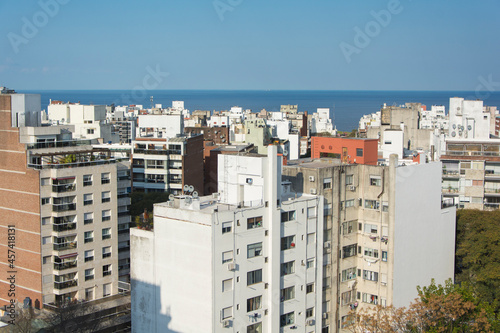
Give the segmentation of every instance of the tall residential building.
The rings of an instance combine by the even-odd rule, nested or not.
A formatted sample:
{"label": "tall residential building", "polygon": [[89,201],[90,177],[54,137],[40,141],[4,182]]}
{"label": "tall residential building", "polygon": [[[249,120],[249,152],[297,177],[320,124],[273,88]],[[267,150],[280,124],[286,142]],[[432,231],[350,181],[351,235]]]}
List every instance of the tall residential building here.
{"label": "tall residential building", "polygon": [[454,275],[455,207],[443,208],[441,204],[441,163],[426,163],[417,165],[397,166],[397,155],[392,155],[388,166],[341,164],[339,160],[323,159],[308,161],[292,161],[283,169],[284,179],[290,181],[294,191],[321,195],[324,199],[324,242],[325,256],[331,250],[331,260],[324,260],[324,300],[328,313],[323,319],[321,332],[349,332],[347,326],[351,322],[350,311],[362,308],[373,308],[377,305],[407,306],[417,295],[416,285],[428,285],[434,277],[439,284]]}
{"label": "tall residential building", "polygon": [[204,176],[203,165],[203,135],[195,135],[193,136],[182,136],[162,138],[137,138],[132,143],[133,190],[133,191],[154,192],[169,192],[173,194],[181,194],[184,185],[193,185],[198,193],[203,193],[203,180]]}
{"label": "tall residential building", "polygon": [[132,229],[132,330],[140,332],[320,332],[324,310],[323,295],[323,201],[321,197],[291,192],[289,183],[281,181],[281,158],[277,158],[277,147],[270,145],[267,156],[219,155],[219,197],[204,197],[178,196],[172,201],[154,206],[154,231]]}
{"label": "tall residential building", "polygon": [[450,98],[449,115],[449,136],[452,140],[463,139],[480,139],[485,140],[489,139],[490,129],[490,111],[483,108],[483,101],[479,100],[465,100],[464,98],[455,97]]}
{"label": "tall residential building", "polygon": [[[11,300],[22,302],[25,297],[30,297],[36,307],[40,308],[44,304],[54,304],[77,299],[95,299],[118,293],[120,277],[118,240],[120,217],[128,215],[129,197],[119,195],[126,192],[131,182],[120,178],[128,174],[129,161],[110,158],[107,150],[94,148],[85,141],[71,141],[70,126],[28,127],[11,127],[15,113],[11,102],[21,95],[0,93],[0,209],[3,217],[0,238],[2,253],[0,271],[3,276],[14,275],[15,295],[9,299],[8,294],[12,281],[0,279],[0,305],[10,304]],[[127,250],[121,259],[129,257]],[[9,257],[9,249],[15,255]],[[129,273],[123,272],[124,277]]]}

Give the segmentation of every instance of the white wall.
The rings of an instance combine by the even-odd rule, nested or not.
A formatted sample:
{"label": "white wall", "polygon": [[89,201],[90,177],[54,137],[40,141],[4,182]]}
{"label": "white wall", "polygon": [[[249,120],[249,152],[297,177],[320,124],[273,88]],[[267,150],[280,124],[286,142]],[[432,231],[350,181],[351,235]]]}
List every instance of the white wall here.
{"label": "white wall", "polygon": [[11,94],[11,104],[12,111],[11,113],[12,119],[11,127],[18,127],[31,126],[35,127],[40,126],[41,122],[41,95],[37,94]]}
{"label": "white wall", "polygon": [[184,120],[181,114],[175,115],[139,115],[138,120],[138,128],[146,128],[165,129],[164,136],[162,137],[169,137],[167,138],[175,137],[179,134],[183,134],[184,128]]}
{"label": "white wall", "polygon": [[428,286],[433,278],[439,283],[444,283],[445,280],[454,276],[455,226],[456,207],[441,209],[441,177],[442,167],[440,162],[400,167],[396,168],[395,207],[395,217],[394,240],[388,240],[394,242],[394,259],[393,303],[396,307],[407,306],[417,297],[417,286]]}
{"label": "white wall", "polygon": [[383,139],[381,147],[383,154],[383,158],[388,158],[392,154],[397,154],[399,159],[403,159],[403,131],[399,130],[385,130],[383,134]]}

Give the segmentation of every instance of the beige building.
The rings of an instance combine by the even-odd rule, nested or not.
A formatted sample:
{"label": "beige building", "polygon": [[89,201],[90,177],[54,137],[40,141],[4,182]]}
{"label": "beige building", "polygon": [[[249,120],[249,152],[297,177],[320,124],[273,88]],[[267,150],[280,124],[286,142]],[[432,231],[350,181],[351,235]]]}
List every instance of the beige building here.
{"label": "beige building", "polygon": [[341,165],[338,160],[326,159],[290,162],[283,170],[284,179],[292,182],[292,191],[321,195],[324,197],[324,249],[323,308],[328,314],[323,314],[322,332],[348,332],[347,327],[353,318],[349,316],[349,311],[381,305],[407,306],[417,295],[416,285],[428,285],[434,277],[439,284],[454,276],[455,207],[441,208],[441,164],[435,163],[396,167],[397,161],[394,154],[391,159],[391,166]]}

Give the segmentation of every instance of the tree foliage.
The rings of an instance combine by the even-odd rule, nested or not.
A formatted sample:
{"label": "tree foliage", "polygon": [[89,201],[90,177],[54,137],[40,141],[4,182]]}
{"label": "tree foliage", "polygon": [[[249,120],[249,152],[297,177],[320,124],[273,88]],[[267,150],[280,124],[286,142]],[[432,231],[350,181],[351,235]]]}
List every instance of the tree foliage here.
{"label": "tree foliage", "polygon": [[478,298],[483,302],[490,303],[497,316],[500,312],[500,211],[458,210],[457,215],[456,258],[455,273],[455,279],[457,283],[466,283],[471,286]]}
{"label": "tree foliage", "polygon": [[144,211],[146,208],[148,212],[152,212],[154,204],[168,201],[169,193],[167,192],[152,192],[148,193],[142,192],[132,192],[131,195],[131,207],[130,212],[134,221],[136,216],[140,216]]}
{"label": "tree foliage", "polygon": [[496,322],[494,313],[489,305],[479,300],[470,287],[454,285],[450,279],[443,285],[436,285],[433,280],[429,287],[418,288],[419,297],[407,308],[384,307],[380,306],[374,309],[361,309],[357,312],[350,313],[353,319],[350,328],[352,332],[394,333],[405,332],[417,333],[424,332],[434,333],[443,332],[496,332]]}

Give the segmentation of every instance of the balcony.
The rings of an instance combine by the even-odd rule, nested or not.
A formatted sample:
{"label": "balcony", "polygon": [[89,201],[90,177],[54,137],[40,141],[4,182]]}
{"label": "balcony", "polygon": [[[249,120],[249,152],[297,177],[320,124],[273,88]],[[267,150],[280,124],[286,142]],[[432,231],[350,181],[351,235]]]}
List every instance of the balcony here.
{"label": "balcony", "polygon": [[74,184],[62,184],[58,185],[53,185],[52,188],[52,192],[59,193],[61,193],[75,191],[76,187],[76,185]]}
{"label": "balcony", "polygon": [[62,212],[76,210],[76,204],[74,203],[69,203],[65,204],[54,204],[53,207],[53,212]]}
{"label": "balcony", "polygon": [[77,243],[75,240],[74,242],[56,243],[53,244],[53,249],[57,251],[62,251],[68,249],[73,249],[77,248]]}
{"label": "balcony", "polygon": [[455,187],[448,187],[446,188],[442,188],[442,193],[458,194],[460,191],[460,189]]}
{"label": "balcony", "polygon": [[182,154],[182,150],[172,150],[174,149],[166,150],[144,149],[134,149],[133,152],[135,154],[139,154],[158,155],[180,155]]}
{"label": "balcony", "polygon": [[77,261],[75,260],[73,261],[57,263],[54,263],[54,270],[58,270],[59,271],[77,267]]}
{"label": "balcony", "polygon": [[60,290],[78,286],[78,280],[76,279],[72,279],[74,280],[70,280],[62,282],[54,282],[54,288],[58,290]]}
{"label": "balcony", "polygon": [[118,217],[121,217],[130,215],[130,212],[128,211],[121,211],[119,212],[118,213]]}
{"label": "balcony", "polygon": [[484,204],[484,209],[487,210],[496,210],[500,208],[500,203],[487,202],[485,203]]}
{"label": "balcony", "polygon": [[76,222],[71,222],[73,223],[59,224],[54,224],[53,227],[53,231],[60,232],[77,229],[76,228]]}
{"label": "balcony", "polygon": [[124,198],[128,198],[129,196],[129,194],[127,193],[121,193],[117,195],[118,199]]}
{"label": "balcony", "polygon": [[459,178],[460,174],[460,172],[457,168],[457,170],[448,170],[443,168],[443,178]]}

